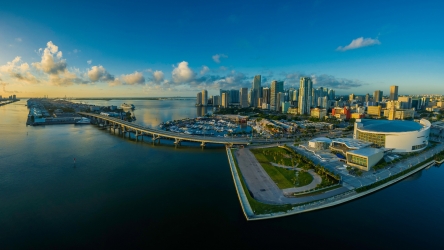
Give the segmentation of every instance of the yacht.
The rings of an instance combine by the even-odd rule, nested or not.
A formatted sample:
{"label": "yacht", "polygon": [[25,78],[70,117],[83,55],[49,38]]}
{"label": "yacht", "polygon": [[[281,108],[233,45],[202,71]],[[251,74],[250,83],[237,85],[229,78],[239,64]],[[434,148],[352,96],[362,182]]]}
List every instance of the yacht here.
{"label": "yacht", "polygon": [[81,117],[83,118],[77,120],[75,124],[90,124],[91,122],[91,120],[85,117]]}
{"label": "yacht", "polygon": [[121,104],[121,108],[124,109],[130,109],[134,110],[135,108],[136,107],[132,104],[128,104],[125,103]]}

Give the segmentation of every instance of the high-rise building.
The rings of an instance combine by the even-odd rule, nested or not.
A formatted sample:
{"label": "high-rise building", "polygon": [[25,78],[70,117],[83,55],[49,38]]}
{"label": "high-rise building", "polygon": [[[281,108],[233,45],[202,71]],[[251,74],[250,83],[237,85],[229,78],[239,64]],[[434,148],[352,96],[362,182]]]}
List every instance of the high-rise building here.
{"label": "high-rise building", "polygon": [[264,88],[263,88],[262,92],[263,92],[262,96],[263,100],[263,103],[268,104],[270,104],[270,88],[266,87]]}
{"label": "high-rise building", "polygon": [[300,80],[300,84],[298,102],[298,113],[301,114],[310,115],[311,110],[312,96],[312,81],[310,77],[301,77]]}
{"label": "high-rise building", "polygon": [[289,109],[291,104],[289,103],[291,102],[282,102],[281,105],[281,109],[282,113],[288,113],[288,109]]}
{"label": "high-rise building", "polygon": [[216,95],[218,96],[213,96],[213,106],[216,107],[220,105],[221,105],[220,100],[220,96]]}
{"label": "high-rise building", "polygon": [[260,98],[261,80],[261,75],[256,75],[253,80],[252,84],[252,88],[250,92],[250,106],[255,107],[259,106],[258,105],[258,98]]}
{"label": "high-rise building", "polygon": [[327,99],[331,100],[335,100],[335,91],[332,89],[331,88],[328,92],[328,93],[329,98]]}
{"label": "high-rise building", "polygon": [[297,102],[298,101],[299,91],[297,88],[293,93],[293,96],[292,101]]}
{"label": "high-rise building", "polygon": [[[236,90],[232,89],[231,91],[230,89],[229,100],[229,104],[236,104],[236,105],[240,103],[240,94],[239,90]],[[247,101],[248,99],[248,92],[247,94]]]}
{"label": "high-rise building", "polygon": [[401,97],[398,97],[398,101],[402,103],[400,108],[403,109],[411,109],[412,107],[412,98],[405,96]]}
{"label": "high-rise building", "polygon": [[198,92],[197,94],[196,101],[196,105],[202,105],[202,92]]}
{"label": "high-rise building", "polygon": [[278,93],[280,93],[284,92],[284,82],[282,81],[278,81],[274,80],[271,84],[270,103],[270,110],[278,111],[278,107],[277,98]]}
{"label": "high-rise building", "polygon": [[221,99],[221,105],[223,108],[227,108],[229,104],[229,102],[228,98],[229,94],[227,92],[223,92],[221,97],[222,101]]}
{"label": "high-rise building", "polygon": [[355,100],[355,95],[353,93],[349,95],[349,101]]}
{"label": "high-rise building", "polygon": [[285,94],[284,92],[280,92],[278,93],[277,94],[276,102],[277,108],[276,106],[276,111],[278,111],[282,112],[282,103],[286,102],[285,101]]}
{"label": "high-rise building", "polygon": [[382,102],[383,91],[377,90],[375,92],[374,90],[373,101],[376,102]]}
{"label": "high-rise building", "polygon": [[253,80],[252,87],[253,89],[258,90],[260,89],[261,85],[261,75],[256,75]]}
{"label": "high-rise building", "polygon": [[398,86],[394,85],[390,87],[390,100],[394,101],[397,100],[398,100]]}
{"label": "high-rise building", "polygon": [[241,88],[240,91],[240,104],[241,108],[245,108],[249,107],[248,98],[248,88]]}
{"label": "high-rise building", "polygon": [[202,104],[203,106],[207,106],[208,100],[208,94],[207,90],[202,90]]}

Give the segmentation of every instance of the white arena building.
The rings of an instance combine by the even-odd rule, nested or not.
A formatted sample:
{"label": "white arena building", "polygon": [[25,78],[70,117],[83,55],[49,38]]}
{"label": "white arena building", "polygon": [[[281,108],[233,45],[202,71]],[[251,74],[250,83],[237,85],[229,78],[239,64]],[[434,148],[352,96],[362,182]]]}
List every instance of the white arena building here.
{"label": "white arena building", "polygon": [[431,124],[427,119],[422,119],[418,122],[413,121],[391,120],[356,119],[353,138],[373,143],[380,147],[383,147],[393,151],[391,152],[406,153],[420,151],[427,147],[430,133]]}

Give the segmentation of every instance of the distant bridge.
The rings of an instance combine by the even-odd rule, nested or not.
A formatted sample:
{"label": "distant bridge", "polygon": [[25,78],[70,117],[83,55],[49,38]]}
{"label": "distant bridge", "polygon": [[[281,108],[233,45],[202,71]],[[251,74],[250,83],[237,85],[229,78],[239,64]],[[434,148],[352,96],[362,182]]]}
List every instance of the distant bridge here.
{"label": "distant bridge", "polygon": [[196,142],[200,143],[204,147],[206,143],[217,144],[221,144],[229,146],[238,145],[247,145],[251,142],[246,138],[240,138],[218,137],[191,135],[149,128],[136,124],[119,119],[107,116],[97,114],[82,112],[78,112],[78,114],[94,119],[98,122],[103,124],[105,127],[109,127],[110,130],[114,128],[114,133],[117,128],[124,136],[126,132],[134,132],[137,141],[139,136],[142,136],[142,141],[144,135],[152,136],[154,142],[158,141],[160,144],[160,139],[174,139],[174,143],[179,146],[182,141]]}

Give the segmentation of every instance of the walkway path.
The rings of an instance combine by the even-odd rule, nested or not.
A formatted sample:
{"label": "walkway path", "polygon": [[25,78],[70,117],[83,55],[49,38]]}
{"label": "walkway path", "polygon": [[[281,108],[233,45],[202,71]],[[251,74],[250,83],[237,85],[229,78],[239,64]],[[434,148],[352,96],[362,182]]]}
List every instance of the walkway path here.
{"label": "walkway path", "polygon": [[[310,184],[300,187],[298,187],[283,189],[283,193],[288,194],[302,192],[307,191],[313,189],[317,187],[317,185],[322,183],[322,178],[316,173],[315,173],[313,169],[311,169],[307,171],[313,178],[312,182]],[[273,166],[289,169],[293,169],[292,167],[288,166],[286,166],[270,162]],[[296,170],[301,171],[304,169],[294,167]]]}
{"label": "walkway path", "polygon": [[284,196],[284,191],[278,188],[278,187],[268,175],[250,150],[246,148],[242,148],[235,151],[235,157],[237,158],[238,164],[248,188],[253,197],[258,201],[269,204],[295,204],[309,202],[330,197],[348,191],[348,189],[343,187],[324,193],[311,196],[297,197],[291,198]]}

